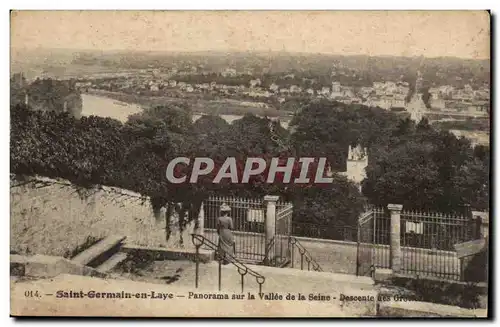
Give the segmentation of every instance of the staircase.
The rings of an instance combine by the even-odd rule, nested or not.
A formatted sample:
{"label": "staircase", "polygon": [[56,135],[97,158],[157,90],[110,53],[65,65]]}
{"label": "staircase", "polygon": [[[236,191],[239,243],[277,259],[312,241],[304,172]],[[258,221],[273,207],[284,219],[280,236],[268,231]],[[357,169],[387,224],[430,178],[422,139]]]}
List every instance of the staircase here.
{"label": "staircase", "polygon": [[77,255],[70,260],[80,265],[91,267],[102,273],[108,272],[115,267],[121,262],[126,259],[127,255],[125,253],[119,252],[123,242],[127,238],[124,236],[113,235],[105,238]]}
{"label": "staircase", "polygon": [[214,251],[217,258],[219,258],[218,263],[218,290],[220,291],[222,287],[222,261],[224,260],[237,268],[237,271],[240,277],[241,292],[243,292],[245,287],[245,276],[248,275],[254,277],[259,289],[259,293],[262,293],[262,287],[265,281],[265,277],[234,256],[227,253],[220,253],[218,245],[212,242],[203,236],[198,234],[191,234],[193,243],[196,249],[196,257],[195,261],[196,265],[195,280],[195,287],[198,288],[199,282],[199,253],[201,247],[204,246],[209,248]]}
{"label": "staircase", "polygon": [[[317,261],[313,258],[311,254],[299,241],[299,240],[290,235],[289,240],[291,255],[289,266],[292,268],[300,268],[300,270],[303,270],[323,272],[324,271]],[[296,256],[300,256],[300,267],[295,267]]]}

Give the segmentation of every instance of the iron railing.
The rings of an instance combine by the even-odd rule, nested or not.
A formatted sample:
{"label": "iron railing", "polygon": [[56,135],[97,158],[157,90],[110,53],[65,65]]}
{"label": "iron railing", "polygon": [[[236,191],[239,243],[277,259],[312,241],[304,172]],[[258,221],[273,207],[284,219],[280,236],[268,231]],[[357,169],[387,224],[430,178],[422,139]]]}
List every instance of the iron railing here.
{"label": "iron railing", "polygon": [[195,287],[198,288],[199,282],[199,253],[200,247],[204,246],[204,245],[213,250],[216,251],[216,255],[218,259],[218,288],[220,292],[222,288],[222,262],[225,260],[230,263],[236,267],[241,278],[241,292],[244,293],[244,278],[247,274],[255,277],[256,281],[259,286],[259,293],[262,293],[262,286],[265,281],[265,277],[250,268],[242,262],[230,254],[226,253],[219,253],[219,247],[214,243],[209,240],[203,236],[198,234],[191,234],[192,240],[196,250],[196,256],[195,261],[196,265],[195,272]]}
{"label": "iron railing", "polygon": [[265,255],[266,248],[265,237],[265,204],[262,198],[245,198],[230,196],[212,196],[204,202],[204,229],[210,231],[206,236],[212,243],[217,243],[218,236],[216,232],[217,228],[217,220],[220,215],[220,206],[225,203],[231,207],[231,211],[230,215],[233,222],[233,232],[236,250],[238,259],[252,261],[256,263],[262,261]]}
{"label": "iron railing", "polygon": [[[290,246],[289,237],[275,236],[267,246],[265,256],[261,263],[262,265],[282,268],[286,266],[290,263],[291,251]],[[284,245],[282,244],[287,243]]]}
{"label": "iron railing", "polygon": [[411,211],[403,210],[401,214],[401,220],[400,229],[402,252],[402,271],[407,274],[423,276],[432,276],[446,279],[459,280],[461,275],[460,263],[456,255],[454,247],[455,244],[471,240],[474,238],[471,229],[471,219],[464,215],[457,213],[450,214],[446,213],[418,211]]}
{"label": "iron railing", "polygon": [[289,239],[291,250],[291,267],[294,268],[295,260],[295,247],[299,252],[300,256],[300,269],[304,271],[304,258],[307,263],[307,270],[310,271],[311,269],[311,263],[313,271],[324,271],[319,264],[312,256],[302,244],[294,237],[290,237]]}
{"label": "iron railing", "polygon": [[[401,214],[400,223],[401,265],[401,272],[408,275],[427,276],[455,280],[460,280],[460,263],[453,248],[455,244],[474,239],[474,225],[469,216],[459,213],[446,213],[402,210]],[[374,267],[379,268],[390,268],[391,224],[390,211],[384,208],[372,208],[365,214],[373,216],[373,239],[372,246]],[[366,240],[361,244],[366,244]]]}
{"label": "iron railing", "polygon": [[276,265],[275,254],[273,250],[274,250],[275,246],[275,239],[274,237],[268,245],[267,244],[264,260],[263,258],[262,264],[268,266],[274,266]]}
{"label": "iron railing", "polygon": [[374,233],[375,221],[373,211],[369,211],[364,213],[360,216],[358,220],[357,243],[356,270],[356,276],[373,276],[375,269],[375,255],[373,246],[374,238]]}

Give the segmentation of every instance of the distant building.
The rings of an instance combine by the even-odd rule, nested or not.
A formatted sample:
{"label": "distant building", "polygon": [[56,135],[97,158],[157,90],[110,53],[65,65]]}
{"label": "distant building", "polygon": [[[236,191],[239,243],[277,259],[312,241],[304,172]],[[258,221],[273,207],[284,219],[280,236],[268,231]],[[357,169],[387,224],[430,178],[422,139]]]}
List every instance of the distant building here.
{"label": "distant building", "polygon": [[300,93],[302,92],[302,88],[300,88],[300,87],[296,85],[292,85],[291,87],[290,85],[290,93]]}
{"label": "distant building", "polygon": [[230,68],[226,68],[221,74],[222,76],[227,77],[234,77],[238,74],[237,73],[236,69]]}
{"label": "distant building", "polygon": [[[350,181],[356,184],[361,192],[361,184],[366,177],[366,169],[368,166],[368,155],[367,148],[363,148],[360,144],[355,147],[349,146],[348,151],[348,155],[346,163],[346,172],[340,172],[339,174],[346,177]],[[330,167],[327,172],[327,176],[331,176],[334,174]]]}
{"label": "distant building", "polygon": [[274,83],[270,85],[269,89],[274,92],[277,92],[279,90],[279,86],[276,84]]}
{"label": "distant building", "polygon": [[420,71],[417,72],[417,77],[415,85],[415,93],[420,93],[422,91],[423,85],[423,80],[422,75]]}
{"label": "distant building", "polygon": [[418,123],[423,119],[424,114],[427,109],[426,105],[423,100],[421,90],[423,86],[423,80],[420,71],[418,71],[415,86],[415,91],[413,95],[407,105],[406,109],[410,114],[410,119]]}
{"label": "distant building", "polygon": [[12,79],[13,82],[17,87],[22,88],[26,85],[26,80],[23,73],[21,72],[22,73],[17,73],[13,74],[11,79]]}
{"label": "distant building", "polygon": [[422,94],[418,93],[417,93],[412,96],[412,97],[408,104],[407,103],[406,109],[410,114],[410,119],[418,123],[423,119],[424,112],[427,110],[426,106],[422,98]]}
{"label": "distant building", "polygon": [[430,102],[431,108],[435,109],[442,110],[446,109],[446,103],[444,99],[431,97]]}
{"label": "distant building", "polygon": [[331,92],[334,93],[340,93],[341,91],[341,84],[338,82],[332,82],[332,87]]}
{"label": "distant building", "polygon": [[349,180],[359,185],[367,177],[366,173],[366,169],[368,165],[368,157],[367,148],[360,147],[362,145],[358,145],[354,148],[349,146],[348,152],[347,165],[345,175]]}
{"label": "distant building", "polygon": [[328,87],[322,87],[322,89],[317,93],[320,95],[328,96],[330,93],[330,88]]}
{"label": "distant building", "polygon": [[257,78],[258,79],[251,80],[250,83],[250,87],[253,88],[254,88],[261,85],[261,80]]}

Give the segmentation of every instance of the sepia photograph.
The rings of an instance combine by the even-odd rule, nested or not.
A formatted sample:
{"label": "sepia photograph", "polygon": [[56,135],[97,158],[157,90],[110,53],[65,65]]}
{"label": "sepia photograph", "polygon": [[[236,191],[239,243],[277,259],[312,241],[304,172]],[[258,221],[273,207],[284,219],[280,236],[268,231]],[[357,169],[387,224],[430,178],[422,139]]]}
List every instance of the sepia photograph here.
{"label": "sepia photograph", "polygon": [[408,11],[331,11],[47,10],[11,10],[10,23],[10,316],[63,317],[322,318],[459,318],[484,319],[492,316],[489,306],[491,161],[491,14],[488,10]]}

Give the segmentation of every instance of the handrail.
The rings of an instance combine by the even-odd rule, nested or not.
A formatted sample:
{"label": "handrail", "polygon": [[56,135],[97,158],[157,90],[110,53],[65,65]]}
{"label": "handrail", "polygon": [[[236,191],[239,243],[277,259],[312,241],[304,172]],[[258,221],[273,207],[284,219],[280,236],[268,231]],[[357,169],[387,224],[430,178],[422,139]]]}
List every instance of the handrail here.
{"label": "handrail", "polygon": [[[265,277],[250,268],[232,255],[225,252],[223,257],[219,255],[219,292],[221,289],[221,269],[222,261],[225,259],[236,267],[241,277],[241,291],[243,294],[244,288],[244,276],[248,274],[256,278],[256,280],[259,285],[259,293],[262,293],[262,285],[265,281]],[[202,235],[196,234],[191,234],[192,241],[196,249],[196,260],[195,287],[198,288],[199,266],[199,250],[201,246],[205,245],[220,254],[218,245],[217,245],[206,238]]]}
{"label": "handrail", "polygon": [[272,262],[267,260],[269,260],[269,257],[268,257],[270,253],[272,248],[274,247],[275,243],[275,238],[274,236],[267,246],[266,249],[265,256],[263,260],[263,263],[266,265],[271,263]]}
{"label": "handrail", "polygon": [[[312,267],[314,271],[323,271],[323,270],[317,261],[312,258],[311,254],[307,250],[295,237],[291,236],[290,235],[289,241],[292,247],[293,247],[294,246],[298,249],[301,256],[301,270],[305,270],[303,268],[303,262],[304,258],[306,259],[308,266],[308,270],[312,270],[310,268],[312,262]],[[294,265],[294,253],[293,248],[292,248],[291,255],[291,266],[293,269]]]}

